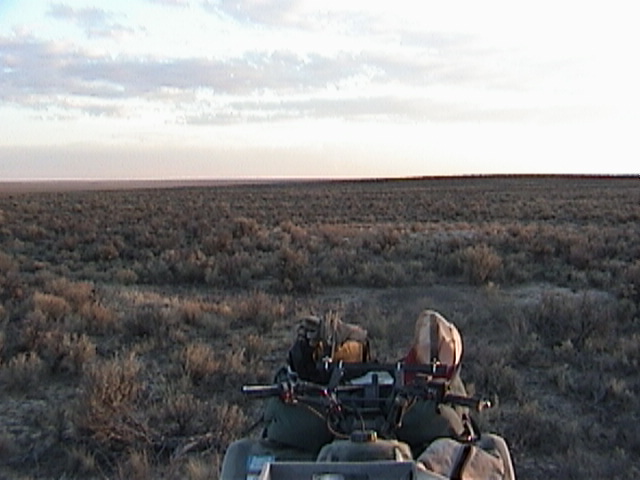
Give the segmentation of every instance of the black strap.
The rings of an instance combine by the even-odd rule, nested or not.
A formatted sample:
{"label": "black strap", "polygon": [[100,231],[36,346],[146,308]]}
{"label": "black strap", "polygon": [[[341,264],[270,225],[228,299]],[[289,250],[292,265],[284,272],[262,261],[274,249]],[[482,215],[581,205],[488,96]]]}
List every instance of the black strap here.
{"label": "black strap", "polygon": [[430,331],[430,361],[434,363],[439,362],[439,324],[435,315],[431,316]]}
{"label": "black strap", "polygon": [[462,480],[462,476],[467,463],[471,456],[472,448],[473,448],[471,444],[465,444],[462,448],[459,455],[455,465],[452,470],[450,477],[451,480]]}

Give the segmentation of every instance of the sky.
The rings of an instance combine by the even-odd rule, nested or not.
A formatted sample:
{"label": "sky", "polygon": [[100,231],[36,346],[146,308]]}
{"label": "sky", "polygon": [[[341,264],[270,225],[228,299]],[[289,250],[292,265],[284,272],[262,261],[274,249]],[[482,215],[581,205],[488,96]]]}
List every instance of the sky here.
{"label": "sky", "polygon": [[546,173],[605,174],[634,174],[639,172],[640,81],[638,9],[634,2],[615,0],[606,2],[563,0],[516,1],[232,0],[0,0],[0,180],[313,178],[394,177],[434,175]]}

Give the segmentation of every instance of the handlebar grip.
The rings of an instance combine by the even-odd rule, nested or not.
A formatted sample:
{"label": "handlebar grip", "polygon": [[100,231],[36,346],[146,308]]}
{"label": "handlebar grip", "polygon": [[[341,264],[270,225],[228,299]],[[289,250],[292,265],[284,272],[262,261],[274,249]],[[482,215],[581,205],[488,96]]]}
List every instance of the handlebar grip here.
{"label": "handlebar grip", "polygon": [[242,386],[242,393],[250,397],[263,398],[271,397],[280,395],[282,391],[282,386],[279,384],[274,384],[272,385],[246,385]]}

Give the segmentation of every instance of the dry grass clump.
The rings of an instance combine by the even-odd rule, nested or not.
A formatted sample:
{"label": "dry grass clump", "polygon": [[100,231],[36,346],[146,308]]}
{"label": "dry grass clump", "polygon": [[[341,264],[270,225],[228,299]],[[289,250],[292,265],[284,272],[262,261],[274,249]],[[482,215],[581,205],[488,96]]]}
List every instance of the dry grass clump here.
{"label": "dry grass clump", "polygon": [[77,310],[87,303],[91,302],[94,297],[94,285],[89,282],[75,282],[63,277],[58,277],[49,282],[48,289],[53,293],[63,298],[71,305],[74,310]]}
{"label": "dry grass clump", "polygon": [[247,364],[251,365],[266,357],[270,352],[270,345],[265,340],[263,336],[254,334],[250,334],[246,337],[244,351],[244,357]]}
{"label": "dry grass clump", "polygon": [[[183,346],[178,356],[182,373],[188,378],[191,385],[202,393],[207,392],[233,391],[237,394],[242,384],[259,381],[266,381],[272,373],[270,369],[264,365],[264,357],[267,352],[265,340],[256,334],[243,334],[230,337],[227,344],[222,349],[215,343],[205,343],[200,340],[195,340]],[[230,398],[235,399],[233,394]]]}
{"label": "dry grass clump", "polygon": [[72,310],[71,306],[68,301],[61,297],[54,294],[35,292],[33,296],[34,309],[44,315],[50,320],[55,322],[63,320],[66,316],[70,314]]}
{"label": "dry grass clump", "polygon": [[277,271],[280,288],[285,292],[309,293],[316,288],[315,281],[316,280],[312,270],[308,252],[305,250],[284,246],[279,253]]}
{"label": "dry grass clump", "polygon": [[62,339],[61,356],[62,356],[61,363],[63,363],[62,368],[74,373],[81,373],[86,365],[90,363],[96,356],[96,346],[88,336],[83,334],[65,334]]}
{"label": "dry grass clump", "polygon": [[473,389],[489,397],[501,402],[520,401],[526,396],[523,379],[520,374],[510,362],[509,356],[500,346],[484,344],[485,345],[468,345],[465,350],[464,368],[462,374],[464,379],[472,379]]}
{"label": "dry grass clump", "polygon": [[162,343],[170,341],[172,332],[179,328],[180,318],[175,314],[175,310],[166,305],[148,304],[150,305],[143,305],[131,312],[124,318],[123,323],[124,330],[127,334],[136,338],[149,338]]}
{"label": "dry grass clump", "polygon": [[160,413],[162,420],[170,425],[169,429],[170,435],[193,435],[197,433],[201,433],[202,425],[202,411],[205,406],[203,402],[191,393],[167,392],[163,399],[163,405]]}
{"label": "dry grass clump", "polygon": [[192,381],[196,385],[217,373],[222,363],[216,358],[216,354],[214,350],[210,345],[202,343],[191,343],[184,348],[181,356],[182,366],[185,373]]}
{"label": "dry grass clump", "polygon": [[627,267],[624,273],[624,282],[619,286],[622,293],[625,298],[630,298],[640,310],[640,260],[636,260]]}
{"label": "dry grass clump", "polygon": [[182,321],[191,326],[201,326],[203,322],[203,319],[208,309],[206,307],[201,301],[189,300],[191,301],[182,301],[177,307],[177,309]]}
{"label": "dry grass clump", "polygon": [[204,280],[206,284],[215,287],[231,288],[238,287],[246,288],[250,286],[256,270],[261,271],[261,266],[256,264],[256,262],[248,252],[242,250],[237,252],[225,253],[218,254],[209,261],[204,271]]}
{"label": "dry grass clump", "polygon": [[520,405],[518,409],[511,413],[514,417],[505,429],[504,434],[509,441],[510,446],[517,451],[526,451],[547,456],[560,455],[564,454],[576,445],[576,440],[580,438],[577,419],[567,419],[542,409],[536,401],[529,401]]}
{"label": "dry grass clump", "polygon": [[8,272],[17,271],[19,265],[13,256],[9,254],[4,251],[0,250],[0,270],[5,276]]}
{"label": "dry grass clump", "polygon": [[51,373],[65,373],[80,374],[84,365],[95,357],[96,351],[96,345],[89,336],[71,331],[62,324],[51,322],[50,317],[46,317],[39,309],[27,314],[22,323],[21,327],[14,339],[10,349],[16,351],[31,351],[40,357]]}
{"label": "dry grass clump", "polygon": [[104,334],[115,333],[120,329],[119,317],[112,309],[104,305],[92,302],[83,304],[79,311],[79,314],[82,319],[82,323],[85,330],[94,334]]}
{"label": "dry grass clump", "polygon": [[501,258],[495,249],[486,244],[478,244],[464,249],[461,253],[461,259],[465,274],[470,283],[477,285],[485,284],[490,281],[497,281],[501,272],[503,263]]}
{"label": "dry grass clump", "polygon": [[80,334],[56,331],[48,331],[38,337],[37,349],[50,367],[52,373],[64,372],[74,374],[81,374],[86,364],[93,360],[96,355],[96,346],[90,338],[84,334]]}
{"label": "dry grass clump", "polygon": [[88,450],[85,446],[79,445],[73,445],[67,449],[65,457],[65,470],[71,474],[80,478],[93,478],[99,476],[100,470],[100,466],[95,453]]}
{"label": "dry grass clump", "polygon": [[7,364],[0,366],[0,377],[5,391],[27,393],[36,389],[45,372],[45,364],[35,352],[20,352],[10,359]]}
{"label": "dry grass clump", "polygon": [[215,403],[213,408],[211,420],[212,422],[211,427],[212,431],[216,432],[216,437],[214,441],[214,447],[220,452],[224,451],[231,441],[232,441],[245,431],[249,424],[249,420],[240,406],[224,400]]}
{"label": "dry grass clump", "polygon": [[559,345],[569,341],[578,351],[589,345],[593,346],[602,342],[610,340],[610,334],[614,332],[618,323],[615,317],[615,308],[613,302],[609,299],[600,295],[586,293],[576,294],[568,292],[545,292],[537,305],[528,312],[529,322],[534,331],[549,345]]}
{"label": "dry grass clump", "polygon": [[145,386],[141,377],[141,364],[132,354],[94,362],[86,368],[82,380],[81,392],[75,410],[75,424],[81,436],[91,439],[106,449],[118,451],[127,448],[148,444],[150,439],[150,429],[144,412],[140,410],[140,400]]}
{"label": "dry grass clump", "polygon": [[255,291],[250,294],[239,296],[231,306],[231,314],[233,319],[230,325],[234,328],[240,328],[255,327],[261,333],[266,333],[272,330],[274,326],[286,314],[286,303],[280,298],[271,296],[264,292],[260,291]]}
{"label": "dry grass clump", "polygon": [[127,452],[125,456],[121,458],[117,465],[117,478],[120,480],[151,480],[153,477],[152,463],[148,453],[146,450],[138,450],[134,449]]}
{"label": "dry grass clump", "polygon": [[183,468],[184,473],[183,478],[190,480],[209,480],[218,477],[221,466],[221,458],[220,454],[213,453],[200,457],[189,458]]}

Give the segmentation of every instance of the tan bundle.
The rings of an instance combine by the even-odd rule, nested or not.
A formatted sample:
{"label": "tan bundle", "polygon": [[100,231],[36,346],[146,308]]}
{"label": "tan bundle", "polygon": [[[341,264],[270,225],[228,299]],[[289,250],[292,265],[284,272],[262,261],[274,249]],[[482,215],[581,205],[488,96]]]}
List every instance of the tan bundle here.
{"label": "tan bundle", "polygon": [[452,373],[458,369],[461,361],[463,348],[461,335],[456,327],[439,313],[432,310],[426,310],[421,313],[416,321],[415,327],[414,340],[411,351],[407,358],[412,362],[424,364],[433,363],[440,363],[450,368]]}

